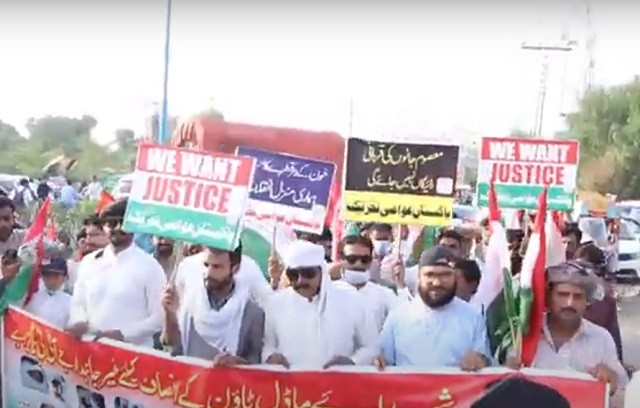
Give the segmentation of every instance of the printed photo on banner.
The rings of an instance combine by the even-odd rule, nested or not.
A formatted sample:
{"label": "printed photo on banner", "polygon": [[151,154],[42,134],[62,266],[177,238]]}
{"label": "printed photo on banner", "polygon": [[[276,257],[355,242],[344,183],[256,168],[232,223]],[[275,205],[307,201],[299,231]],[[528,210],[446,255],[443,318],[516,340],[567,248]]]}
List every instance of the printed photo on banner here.
{"label": "printed photo on banner", "polygon": [[210,360],[198,364],[189,359],[162,355],[144,348],[118,343],[89,342],[76,340],[68,334],[45,324],[19,309],[9,308],[3,317],[2,379],[5,392],[3,399],[5,407],[154,408],[187,407],[198,408],[253,407],[285,408],[298,407],[370,407],[387,408],[462,407],[481,408],[505,407],[522,398],[546,408],[603,408],[607,399],[606,384],[584,375],[529,369],[516,374],[513,370],[495,368],[487,372],[465,373],[452,370],[414,373],[390,367],[384,372],[277,370],[253,366],[240,369],[212,369]]}
{"label": "printed photo on banner", "polygon": [[192,242],[226,250],[234,249],[238,244],[242,219],[248,199],[254,168],[254,160],[250,157],[245,157],[149,144],[140,144],[138,151],[134,176],[123,227],[126,231],[151,234],[188,242]]}
{"label": "printed photo on banner", "polygon": [[493,181],[500,208],[536,209],[538,196],[544,187],[548,185],[548,208],[555,210],[572,211],[575,203],[579,149],[578,141],[572,140],[557,140],[484,137],[482,143],[478,172],[477,195],[477,206],[487,207],[489,186]]}
{"label": "printed photo on banner", "polygon": [[453,196],[455,190],[459,147],[454,145],[387,143],[352,138],[348,140],[345,164],[344,191],[344,216],[346,220],[353,221],[395,223],[399,224],[448,225],[452,216]]}
{"label": "printed photo on banner", "polygon": [[237,151],[237,156],[248,156],[255,159],[255,170],[250,194],[250,198],[245,216],[262,221],[274,221],[274,217],[278,222],[282,222],[297,230],[320,234],[323,228],[331,187],[336,169],[335,164],[297,156],[251,148],[239,147]]}

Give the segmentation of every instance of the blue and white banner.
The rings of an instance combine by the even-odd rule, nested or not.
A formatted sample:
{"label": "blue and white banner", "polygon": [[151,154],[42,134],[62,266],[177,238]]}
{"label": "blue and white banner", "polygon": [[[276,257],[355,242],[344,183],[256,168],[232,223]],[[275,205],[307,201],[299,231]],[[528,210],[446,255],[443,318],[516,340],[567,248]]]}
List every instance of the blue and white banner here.
{"label": "blue and white banner", "polygon": [[321,233],[325,219],[331,186],[337,167],[332,163],[319,161],[297,156],[244,147],[238,147],[236,154],[242,156],[249,156],[256,159],[256,164],[249,202],[245,216],[261,220],[275,220],[285,223],[296,230],[314,233]]}

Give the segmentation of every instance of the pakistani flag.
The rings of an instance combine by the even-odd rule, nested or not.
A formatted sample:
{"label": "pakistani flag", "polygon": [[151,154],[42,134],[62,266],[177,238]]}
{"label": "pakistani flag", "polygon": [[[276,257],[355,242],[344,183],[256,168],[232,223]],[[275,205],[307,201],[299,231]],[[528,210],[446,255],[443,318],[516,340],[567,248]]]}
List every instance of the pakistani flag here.
{"label": "pakistani flag", "polygon": [[0,313],[3,313],[9,305],[14,305],[23,306],[27,304],[34,293],[38,290],[39,278],[39,268],[45,253],[43,237],[51,204],[48,197],[39,210],[35,217],[32,225],[26,233],[22,244],[18,251],[18,254],[21,264],[18,274],[7,285],[5,290],[0,300]]}
{"label": "pakistani flag", "polygon": [[511,263],[506,232],[501,220],[501,215],[498,206],[494,185],[490,183],[488,196],[489,214],[489,228],[490,232],[481,279],[476,293],[470,302],[481,308],[486,317],[492,352],[499,355],[515,342],[517,323],[517,311],[511,273]]}
{"label": "pakistani flag", "polygon": [[248,256],[256,262],[260,268],[264,276],[268,279],[268,259],[273,250],[278,254],[287,246],[296,239],[294,231],[283,223],[263,222],[250,219],[245,219],[241,239],[243,250],[243,254]]}
{"label": "pakistani flag", "polygon": [[531,366],[535,358],[542,328],[542,322],[545,304],[546,278],[545,274],[547,253],[546,248],[547,244],[545,230],[547,207],[547,187],[540,193],[536,217],[522,265],[520,284],[520,328],[522,333],[521,360],[524,366]]}

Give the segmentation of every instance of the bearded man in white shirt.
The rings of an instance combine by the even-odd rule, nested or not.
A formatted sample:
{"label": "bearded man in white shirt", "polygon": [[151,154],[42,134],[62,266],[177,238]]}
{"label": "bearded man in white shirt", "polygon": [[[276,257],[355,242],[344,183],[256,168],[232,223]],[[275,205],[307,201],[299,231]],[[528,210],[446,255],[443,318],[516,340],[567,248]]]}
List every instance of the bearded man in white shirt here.
{"label": "bearded man in white shirt", "polygon": [[78,337],[87,334],[93,334],[97,337],[104,337],[139,345],[153,347],[152,336],[162,329],[162,316],[161,299],[166,280],[163,269],[153,257],[137,247],[133,241],[133,235],[122,230],[122,224],[127,203],[125,199],[112,204],[100,215],[104,222],[104,229],[111,243],[105,249],[93,252],[82,259],[78,272],[78,278],[74,289],[70,314],[69,331]]}
{"label": "bearded man in white shirt", "polygon": [[399,256],[395,261],[393,267],[393,277],[397,290],[397,294],[389,288],[371,281],[371,275],[370,270],[373,257],[374,245],[369,238],[359,235],[352,235],[344,238],[340,244],[342,263],[342,279],[334,284],[343,287],[354,288],[364,304],[367,313],[378,332],[382,329],[385,319],[389,312],[397,306],[410,301],[412,298],[405,284],[403,262]]}
{"label": "bearded man in white shirt", "polygon": [[210,248],[205,249],[204,270],[199,291],[191,290],[187,298],[179,299],[174,285],[170,282],[165,291],[163,299],[163,306],[165,310],[165,326],[163,334],[163,343],[173,349],[174,354],[180,354],[214,361],[215,365],[259,364],[261,358],[264,327],[264,313],[257,304],[250,300],[248,287],[236,284],[235,276],[239,268],[242,254],[242,248],[240,244],[233,252]]}
{"label": "bearded man in white shirt", "polygon": [[[251,297],[260,307],[264,308],[274,291],[269,283],[263,275],[257,263],[247,255],[242,255],[238,270],[234,278],[236,283],[248,289]],[[180,299],[190,297],[192,292],[199,292],[202,285],[202,277],[206,272],[207,268],[204,266],[207,256],[207,251],[202,251],[187,257],[178,265],[174,279],[177,294]]]}
{"label": "bearded man in white shirt", "polygon": [[263,359],[267,364],[272,364],[310,368],[326,368],[339,365],[371,365],[378,350],[378,335],[373,325],[368,323],[363,303],[354,291],[342,289],[333,284],[327,271],[323,246],[300,240],[292,243],[284,250],[283,261],[286,276],[291,286],[273,295],[265,312],[265,333]]}

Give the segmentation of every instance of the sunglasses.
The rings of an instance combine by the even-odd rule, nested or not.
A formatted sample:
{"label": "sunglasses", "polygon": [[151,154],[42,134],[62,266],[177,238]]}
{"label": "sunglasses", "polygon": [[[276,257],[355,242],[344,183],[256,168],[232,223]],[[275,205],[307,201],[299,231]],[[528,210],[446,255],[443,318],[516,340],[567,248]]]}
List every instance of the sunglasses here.
{"label": "sunglasses", "polygon": [[368,264],[372,262],[372,256],[370,255],[343,255],[342,258],[349,264],[355,264],[359,261],[363,264]]}
{"label": "sunglasses", "polygon": [[315,278],[320,272],[318,267],[302,267],[300,268],[290,268],[286,269],[286,275],[289,281],[295,282],[301,277],[308,280]]}

